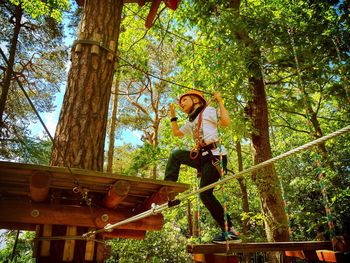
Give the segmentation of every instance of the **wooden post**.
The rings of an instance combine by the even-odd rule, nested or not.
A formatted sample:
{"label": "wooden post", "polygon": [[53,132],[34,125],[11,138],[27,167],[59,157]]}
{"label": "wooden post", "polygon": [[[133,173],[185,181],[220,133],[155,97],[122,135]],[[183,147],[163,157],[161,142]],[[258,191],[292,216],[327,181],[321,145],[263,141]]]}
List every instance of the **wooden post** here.
{"label": "wooden post", "polygon": [[129,192],[130,188],[130,184],[128,181],[120,180],[115,183],[115,184],[111,186],[109,191],[108,192],[103,201],[104,206],[107,208],[112,209],[114,208],[124,200],[127,196]]}
{"label": "wooden post", "polygon": [[[86,242],[85,257],[85,261],[93,261],[95,250],[95,241],[91,240],[87,240]],[[90,231],[94,230],[94,228],[89,228],[89,232]],[[94,235],[90,238],[95,238],[95,235]]]}
{"label": "wooden post", "polygon": [[36,172],[31,176],[30,183],[30,194],[33,201],[38,202],[42,202],[46,200],[48,196],[49,189],[50,183],[50,174],[45,172]]}
{"label": "wooden post", "polygon": [[[41,243],[40,256],[43,257],[48,257],[50,254],[50,241],[48,240],[43,240]],[[52,235],[52,225],[42,225],[43,230],[42,235],[42,237],[51,237]]]}
{"label": "wooden post", "polygon": [[[65,262],[69,262],[73,261],[74,257],[75,241],[76,240],[65,240],[63,255],[63,261]],[[77,232],[77,227],[73,226],[67,226],[66,232],[66,236],[76,236]]]}

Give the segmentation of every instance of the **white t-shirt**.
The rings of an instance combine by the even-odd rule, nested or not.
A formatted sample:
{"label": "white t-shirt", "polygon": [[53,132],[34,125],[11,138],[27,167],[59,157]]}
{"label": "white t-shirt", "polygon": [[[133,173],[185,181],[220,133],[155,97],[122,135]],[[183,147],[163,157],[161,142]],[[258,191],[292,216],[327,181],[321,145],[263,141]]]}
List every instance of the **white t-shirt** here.
{"label": "white t-shirt", "polygon": [[[219,138],[218,134],[217,123],[218,122],[217,118],[216,109],[213,107],[209,106],[204,109],[202,116],[202,123],[200,129],[200,135],[204,141],[205,144],[209,144],[215,142],[217,142]],[[186,135],[189,135],[196,139],[197,130],[198,126],[198,120],[200,115],[199,113],[193,122],[188,122],[180,128],[180,131]],[[213,155],[220,155],[220,147],[221,149],[221,154],[226,156],[227,152],[223,145],[219,145],[221,146],[217,148],[212,150]]]}

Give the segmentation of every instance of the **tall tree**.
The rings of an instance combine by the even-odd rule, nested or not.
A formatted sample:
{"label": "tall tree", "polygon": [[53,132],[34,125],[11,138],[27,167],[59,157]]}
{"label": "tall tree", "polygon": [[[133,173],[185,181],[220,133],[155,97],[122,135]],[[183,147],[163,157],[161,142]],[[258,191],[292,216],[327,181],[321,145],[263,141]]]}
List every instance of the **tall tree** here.
{"label": "tall tree", "polygon": [[[53,3],[42,3],[42,1],[1,1],[0,6],[1,11],[0,40],[2,44],[0,58],[1,64],[0,69],[1,85],[0,108],[0,142],[2,150],[2,158],[22,158],[16,154],[26,152],[25,141],[33,141],[28,130],[29,122],[35,122],[34,112],[24,95],[22,89],[27,93],[33,104],[39,112],[48,112],[53,110],[54,94],[59,91],[65,68],[64,60],[67,54],[63,46],[63,37],[61,20],[62,10],[67,9],[68,5],[66,1],[57,1]],[[55,71],[50,70],[55,67]]]}
{"label": "tall tree", "polygon": [[100,171],[103,171],[104,148],[109,102],[116,58],[115,54],[118,44],[118,42],[123,0],[110,0],[108,1],[89,1],[85,2],[76,45],[74,45],[71,56],[72,62],[68,77],[68,83],[55,135],[55,144],[53,148],[51,160],[51,165],[68,165],[71,167],[76,167]]}
{"label": "tall tree", "polygon": [[[115,67],[122,10],[124,0],[107,0],[105,1],[84,1],[82,6],[83,10],[76,41],[72,47],[71,60],[71,65],[68,75],[68,82],[55,135],[53,148],[51,156],[51,165],[75,167],[97,171],[103,171],[105,138],[107,126],[108,110]],[[58,241],[51,246],[52,251],[58,252],[50,255],[50,259],[54,261],[63,256],[63,241]],[[72,227],[66,229],[62,226],[52,226],[53,232],[60,233],[67,231],[86,231],[88,230]],[[81,253],[74,253],[74,261],[84,261],[85,255]],[[76,251],[85,251],[85,243],[77,243]]]}

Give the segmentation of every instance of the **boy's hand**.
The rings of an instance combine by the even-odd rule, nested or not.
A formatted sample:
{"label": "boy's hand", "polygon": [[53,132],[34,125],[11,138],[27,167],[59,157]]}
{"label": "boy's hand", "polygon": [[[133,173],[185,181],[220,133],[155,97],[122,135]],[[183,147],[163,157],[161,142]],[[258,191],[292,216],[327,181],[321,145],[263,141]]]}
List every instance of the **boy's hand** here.
{"label": "boy's hand", "polygon": [[215,92],[217,93],[214,93],[214,98],[219,102],[223,101],[222,100],[221,94],[219,92]]}
{"label": "boy's hand", "polygon": [[170,113],[170,117],[173,118],[177,116],[175,116],[176,114],[175,109],[175,105],[172,103],[169,104]]}

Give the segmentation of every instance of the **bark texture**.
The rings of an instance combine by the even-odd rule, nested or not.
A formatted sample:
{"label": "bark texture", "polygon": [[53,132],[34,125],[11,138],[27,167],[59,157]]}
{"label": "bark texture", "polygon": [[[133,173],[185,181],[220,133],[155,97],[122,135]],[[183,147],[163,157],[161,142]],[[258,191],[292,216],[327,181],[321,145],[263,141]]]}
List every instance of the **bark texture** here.
{"label": "bark texture", "polygon": [[108,112],[108,108],[114,71],[115,55],[104,48],[116,49],[118,41],[122,7],[122,0],[106,0],[104,1],[86,1],[84,7],[84,12],[79,31],[79,39],[96,41],[102,45],[98,45],[82,43],[73,47],[71,61],[72,62],[68,78],[68,86],[64,97],[64,101],[55,135],[55,144],[52,151],[51,164],[58,166],[65,166],[81,168],[99,171],[103,171],[104,147]]}
{"label": "bark texture", "polygon": [[[245,29],[237,29],[233,33],[238,42],[245,47],[247,51],[245,59],[249,76],[248,78],[251,98],[248,111],[252,122],[253,130],[251,135],[253,151],[254,165],[258,164],[272,158],[272,155],[269,136],[269,131],[268,108],[264,82],[261,70],[260,63],[261,54],[259,48],[249,34]],[[267,241],[287,241],[289,237],[288,219],[285,211],[285,207],[278,177],[274,165],[271,165],[256,172],[253,177],[259,192],[266,230]],[[240,18],[239,11],[241,0],[233,0],[229,2],[236,20]],[[280,260],[278,255],[274,253],[270,258],[270,262],[279,262]]]}

